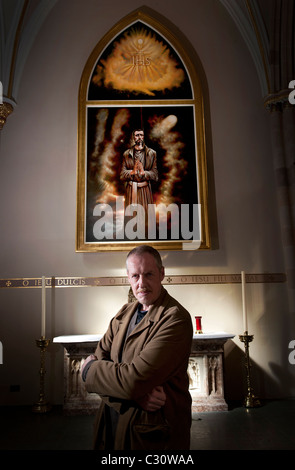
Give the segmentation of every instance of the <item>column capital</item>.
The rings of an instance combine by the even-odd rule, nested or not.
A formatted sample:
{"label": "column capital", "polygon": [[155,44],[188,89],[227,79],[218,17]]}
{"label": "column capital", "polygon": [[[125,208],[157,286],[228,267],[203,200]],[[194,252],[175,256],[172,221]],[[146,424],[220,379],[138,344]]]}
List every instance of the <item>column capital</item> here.
{"label": "column capital", "polygon": [[0,104],[0,130],[2,130],[6,122],[8,116],[12,113],[14,108],[13,108],[12,104],[5,101],[4,102]]}
{"label": "column capital", "polygon": [[280,90],[280,91],[269,94],[264,98],[264,105],[267,110],[272,111],[277,110],[281,111],[283,107],[290,106],[291,106],[289,99],[290,89],[286,89],[284,90]]}

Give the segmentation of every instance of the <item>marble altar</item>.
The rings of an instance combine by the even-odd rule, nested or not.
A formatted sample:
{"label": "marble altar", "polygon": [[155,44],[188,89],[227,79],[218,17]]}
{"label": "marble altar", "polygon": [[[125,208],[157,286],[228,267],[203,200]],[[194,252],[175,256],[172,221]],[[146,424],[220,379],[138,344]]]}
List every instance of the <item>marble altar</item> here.
{"label": "marble altar", "polygon": [[[194,334],[192,342],[191,354],[189,359],[188,372],[190,384],[190,391],[192,398],[192,412],[213,411],[225,411],[229,408],[224,397],[224,370],[223,366],[224,356],[224,344],[230,339],[234,338],[235,335],[222,332]],[[53,338],[53,343],[57,343],[62,345],[64,349],[64,400],[63,409],[66,414],[93,414],[100,404],[100,399],[98,395],[88,393],[85,389],[81,376],[81,368],[86,357],[95,351],[97,343],[103,335],[80,335],[60,336]]]}

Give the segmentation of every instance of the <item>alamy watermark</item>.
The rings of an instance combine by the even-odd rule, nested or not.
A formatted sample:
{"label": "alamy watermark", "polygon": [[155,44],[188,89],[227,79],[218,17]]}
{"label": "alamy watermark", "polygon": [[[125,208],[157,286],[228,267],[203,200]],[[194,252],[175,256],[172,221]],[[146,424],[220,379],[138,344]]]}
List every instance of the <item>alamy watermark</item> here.
{"label": "alamy watermark", "polygon": [[3,86],[1,80],[0,83],[0,105],[3,104]]}
{"label": "alamy watermark", "polygon": [[295,105],[295,80],[293,80],[289,82],[289,86],[287,87],[292,88],[293,88],[293,91],[290,92],[288,96],[289,103],[293,105],[294,103]]}
{"label": "alamy watermark", "polygon": [[293,349],[289,354],[288,358],[289,362],[291,365],[295,365],[295,340],[291,340],[289,343],[289,349]]}
{"label": "alamy watermark", "polygon": [[0,342],[0,365],[3,364],[3,345],[1,341]]}
{"label": "alamy watermark", "polygon": [[201,204],[182,204],[178,205],[174,203],[167,205],[162,203],[157,205],[153,204],[149,204],[145,207],[140,204],[130,204],[125,209],[123,196],[118,196],[114,204],[98,203],[94,208],[93,215],[99,217],[93,226],[93,235],[96,240],[126,240],[130,241],[139,240],[177,240],[182,242],[184,250],[199,249],[201,242],[200,217],[201,211]]}

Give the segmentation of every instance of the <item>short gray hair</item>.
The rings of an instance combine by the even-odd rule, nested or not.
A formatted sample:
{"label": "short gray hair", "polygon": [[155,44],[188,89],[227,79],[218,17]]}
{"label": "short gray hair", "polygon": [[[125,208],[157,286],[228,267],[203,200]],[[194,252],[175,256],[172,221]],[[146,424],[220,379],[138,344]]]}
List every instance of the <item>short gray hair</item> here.
{"label": "short gray hair", "polygon": [[[129,257],[133,255],[139,256],[148,253],[153,256],[160,271],[163,266],[161,257],[158,251],[152,247],[148,245],[139,245],[131,250],[128,254],[126,260],[126,265],[127,267],[127,262]],[[128,266],[127,269],[128,271]]]}

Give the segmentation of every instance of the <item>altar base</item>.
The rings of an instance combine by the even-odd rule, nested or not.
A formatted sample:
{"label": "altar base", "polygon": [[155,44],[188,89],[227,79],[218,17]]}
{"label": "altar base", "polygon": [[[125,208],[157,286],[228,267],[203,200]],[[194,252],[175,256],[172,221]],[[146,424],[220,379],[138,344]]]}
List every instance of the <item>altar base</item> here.
{"label": "altar base", "polygon": [[228,406],[224,397],[224,372],[223,368],[224,356],[224,345],[228,339],[232,338],[235,336],[222,332],[221,333],[203,334],[195,334],[193,338],[191,353],[189,360],[188,373],[190,381],[190,391],[192,398],[192,412],[223,411],[228,411]]}
{"label": "altar base", "polygon": [[[217,411],[225,411],[229,409],[224,397],[223,359],[224,353],[224,343],[235,336],[233,335],[221,332],[220,333],[204,334],[197,334],[193,336],[191,354],[189,359],[188,372],[190,384],[189,388],[192,398],[192,412]],[[63,407],[64,413],[69,415],[86,414],[94,414],[98,408],[101,400],[97,394],[88,393],[85,388],[81,375],[81,368],[87,356],[94,353],[98,342],[103,335],[75,335],[73,336],[62,336],[54,338],[52,342],[61,344],[64,349],[64,403]]]}

